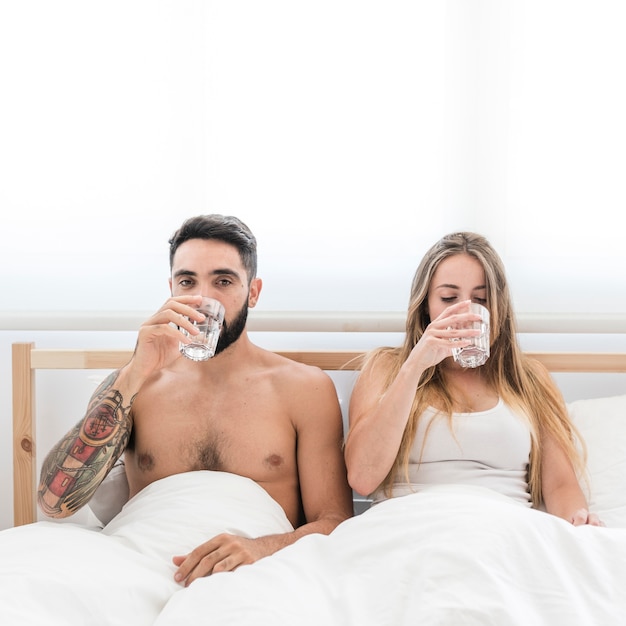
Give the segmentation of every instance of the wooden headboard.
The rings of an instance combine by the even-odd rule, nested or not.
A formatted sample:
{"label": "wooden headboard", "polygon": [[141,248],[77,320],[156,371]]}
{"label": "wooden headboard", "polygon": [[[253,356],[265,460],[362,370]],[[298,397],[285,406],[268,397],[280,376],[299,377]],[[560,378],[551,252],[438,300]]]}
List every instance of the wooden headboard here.
{"label": "wooden headboard", "polygon": [[[132,350],[39,349],[32,343],[14,343],[12,349],[13,433],[14,522],[16,526],[36,521],[36,449],[35,426],[36,419],[35,392],[36,370],[89,369],[118,369],[130,359]],[[530,353],[543,362],[551,372],[626,372],[626,354],[616,353],[543,353]],[[316,366],[328,371],[349,370],[358,369],[362,351],[318,350],[314,351],[278,351],[277,353],[294,360]]]}

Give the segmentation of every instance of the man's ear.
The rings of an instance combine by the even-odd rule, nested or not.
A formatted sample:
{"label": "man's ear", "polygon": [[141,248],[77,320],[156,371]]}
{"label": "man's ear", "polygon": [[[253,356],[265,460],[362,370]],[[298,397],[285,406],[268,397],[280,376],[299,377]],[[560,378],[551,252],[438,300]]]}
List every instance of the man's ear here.
{"label": "man's ear", "polygon": [[260,293],[262,289],[262,280],[259,278],[254,278],[250,284],[248,300],[248,308],[254,308],[257,304]]}

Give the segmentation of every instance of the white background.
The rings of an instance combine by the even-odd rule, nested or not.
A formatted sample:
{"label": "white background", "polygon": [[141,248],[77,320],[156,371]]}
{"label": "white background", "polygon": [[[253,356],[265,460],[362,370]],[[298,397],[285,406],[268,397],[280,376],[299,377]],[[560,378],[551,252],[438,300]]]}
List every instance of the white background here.
{"label": "white background", "polygon": [[[167,296],[167,238],[187,216],[209,212],[232,213],[247,222],[259,239],[259,271],[265,285],[258,310],[405,311],[412,274],[425,249],[447,231],[466,229],[486,234],[505,259],[518,312],[623,313],[626,309],[625,249],[621,227],[626,201],[626,90],[624,78],[626,11],[623,1],[507,0],[479,1],[258,0],[218,2],[137,0],[36,2],[0,0],[0,314],[5,321],[27,313],[124,311],[150,314]],[[10,525],[10,342],[34,339],[40,347],[75,344],[132,347],[134,333],[29,332],[4,324],[0,333],[2,392],[0,399],[0,527]]]}

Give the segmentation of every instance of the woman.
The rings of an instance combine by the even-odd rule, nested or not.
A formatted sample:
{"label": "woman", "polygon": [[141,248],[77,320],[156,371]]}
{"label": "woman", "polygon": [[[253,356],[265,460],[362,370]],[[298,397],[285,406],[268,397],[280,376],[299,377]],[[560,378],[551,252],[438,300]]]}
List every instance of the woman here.
{"label": "woman", "polygon": [[[574,432],[562,397],[544,365],[524,355],[518,344],[513,310],[502,261],[484,236],[462,231],[444,237],[426,253],[413,279],[404,345],[398,348],[379,348],[368,357],[353,391],[350,406],[350,425],[345,451],[350,484],[359,494],[372,494],[374,501],[407,494],[433,484],[460,483],[488,487],[530,506],[544,506],[547,511],[576,525],[603,525],[596,514],[590,513],[578,479],[584,464],[577,451]],[[490,356],[484,365],[474,368],[461,367],[452,357],[452,349],[466,347],[479,331],[466,329],[469,323],[480,318],[469,311],[471,302],[483,304],[490,312]]]}

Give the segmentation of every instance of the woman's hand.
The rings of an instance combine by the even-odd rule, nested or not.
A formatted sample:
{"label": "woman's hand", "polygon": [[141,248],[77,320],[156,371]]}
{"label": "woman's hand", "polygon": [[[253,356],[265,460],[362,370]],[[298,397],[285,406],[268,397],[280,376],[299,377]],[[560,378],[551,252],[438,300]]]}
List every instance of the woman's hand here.
{"label": "woman's hand", "polygon": [[469,322],[480,321],[480,315],[470,312],[469,307],[471,301],[467,300],[447,307],[440,315],[427,326],[422,336],[413,349],[408,359],[420,364],[423,370],[436,365],[446,358],[452,356],[453,348],[462,348],[471,344],[469,338],[480,335],[480,330],[467,328]]}
{"label": "woman's hand", "polygon": [[604,527],[605,525],[600,519],[598,515],[590,512],[585,508],[582,508],[575,511],[572,516],[570,521],[574,526],[587,525],[597,526]]}

